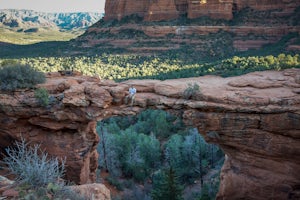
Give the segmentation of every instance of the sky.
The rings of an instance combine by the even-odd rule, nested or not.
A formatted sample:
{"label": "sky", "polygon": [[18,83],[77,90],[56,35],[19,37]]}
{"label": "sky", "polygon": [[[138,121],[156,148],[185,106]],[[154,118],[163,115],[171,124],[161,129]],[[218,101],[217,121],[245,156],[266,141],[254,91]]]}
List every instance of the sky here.
{"label": "sky", "polygon": [[105,0],[0,0],[0,9],[25,9],[38,11],[43,12],[97,12],[104,13]]}

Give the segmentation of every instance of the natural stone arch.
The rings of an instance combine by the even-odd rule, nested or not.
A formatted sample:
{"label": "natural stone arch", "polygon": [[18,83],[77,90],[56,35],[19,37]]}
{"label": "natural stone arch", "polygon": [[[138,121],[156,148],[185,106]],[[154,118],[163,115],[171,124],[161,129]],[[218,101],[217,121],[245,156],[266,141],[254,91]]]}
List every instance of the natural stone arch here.
{"label": "natural stone arch", "polygon": [[[81,75],[63,76],[58,73],[48,74],[47,83],[38,86],[47,89],[51,95],[51,105],[45,108],[40,106],[35,98],[33,90],[23,90],[0,94],[0,145],[2,150],[16,139],[23,137],[33,143],[39,143],[53,156],[67,157],[67,178],[81,184],[94,181],[98,157],[96,146],[99,140],[95,129],[97,121],[111,116],[136,114],[147,108],[161,109],[176,113],[182,116],[186,123],[198,128],[208,142],[214,142],[222,148],[226,155],[226,159],[221,174],[221,185],[218,195],[218,199],[269,198],[270,194],[279,199],[299,197],[300,176],[298,172],[300,168],[299,158],[300,152],[299,146],[300,120],[300,69],[290,69],[283,71],[277,71],[257,72],[239,77],[223,78],[211,76],[162,81],[156,80],[135,80],[119,83]],[[126,94],[129,84],[134,84],[138,91],[133,108],[122,103]],[[200,92],[195,92],[190,99],[184,98],[183,93],[189,83],[197,83],[200,87]]]}

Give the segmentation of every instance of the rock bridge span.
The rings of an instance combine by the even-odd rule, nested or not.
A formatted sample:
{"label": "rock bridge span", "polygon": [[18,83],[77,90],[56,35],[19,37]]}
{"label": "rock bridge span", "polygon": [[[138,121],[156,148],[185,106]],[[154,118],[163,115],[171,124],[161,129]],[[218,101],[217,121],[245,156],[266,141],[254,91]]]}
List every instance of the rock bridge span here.
{"label": "rock bridge span", "polygon": [[[47,89],[50,95],[50,107],[41,107],[34,96],[34,90],[21,90],[10,93],[0,93],[0,146],[2,151],[21,137],[32,143],[39,143],[50,155],[67,158],[66,178],[79,184],[95,182],[98,156],[96,149],[99,139],[95,129],[97,121],[113,116],[122,116],[136,114],[147,108],[162,109],[180,115],[187,124],[197,128],[207,141],[217,144],[222,148],[226,155],[225,163],[222,168],[220,188],[217,199],[286,199],[295,199],[300,198],[300,69],[289,69],[284,71],[272,71],[256,72],[237,77],[223,78],[215,76],[209,76],[161,81],[157,80],[131,80],[119,83],[87,76],[77,75],[68,76],[57,73],[47,74],[47,82],[38,86]],[[134,85],[138,91],[133,107],[124,105],[124,98],[130,84]],[[188,99],[184,93],[189,83],[199,85],[200,91],[194,91]]]}

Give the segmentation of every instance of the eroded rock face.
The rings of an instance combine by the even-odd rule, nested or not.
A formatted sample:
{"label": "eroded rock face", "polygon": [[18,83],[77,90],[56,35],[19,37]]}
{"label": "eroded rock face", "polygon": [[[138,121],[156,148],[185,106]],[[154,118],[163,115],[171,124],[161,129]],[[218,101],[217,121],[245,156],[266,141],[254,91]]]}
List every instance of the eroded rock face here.
{"label": "eroded rock face", "polygon": [[[209,76],[162,81],[156,80],[134,80],[118,83],[93,77],[81,76],[63,76],[57,73],[48,74],[47,82],[38,86],[47,89],[50,94],[51,105],[45,108],[40,106],[35,98],[33,90],[23,90],[0,94],[0,145],[2,150],[21,137],[34,143],[40,143],[52,156],[66,157],[67,163],[67,178],[77,183],[81,184],[94,182],[98,156],[96,149],[99,138],[95,130],[97,121],[112,116],[119,116],[136,114],[147,108],[162,109],[181,115],[186,123],[198,128],[199,132],[204,135],[207,141],[218,144],[225,152],[226,158],[221,174],[221,183],[217,199],[296,199],[300,197],[300,170],[300,69],[289,69],[284,71],[274,71],[256,72],[238,77],[223,78],[215,76]],[[137,88],[138,93],[133,108],[124,104],[124,98],[131,83]],[[199,85],[201,91],[195,92],[189,100],[184,97],[184,91],[189,83],[195,83]]]}
{"label": "eroded rock face", "polygon": [[[149,53],[154,54],[160,52],[171,50],[185,51],[186,45],[188,45],[196,52],[204,58],[207,56],[213,57],[237,51],[245,51],[251,49],[260,49],[265,45],[278,43],[285,36],[289,34],[296,35],[300,32],[299,19],[299,14],[300,0],[180,0],[153,0],[149,1],[141,0],[106,0],[104,21],[97,22],[87,30],[86,33],[76,38],[73,45],[82,47],[107,48],[119,48],[139,54]],[[300,47],[292,38],[286,42],[286,50],[297,52]],[[110,22],[108,20],[119,20],[121,23]],[[143,21],[137,20],[134,16],[140,16]]]}
{"label": "eroded rock face", "polygon": [[134,14],[144,18],[145,21],[157,21],[175,19],[180,17],[180,15],[187,15],[188,18],[192,19],[204,16],[208,16],[217,19],[226,19],[228,20],[233,18],[233,13],[244,8],[251,8],[257,10],[274,10],[278,9],[278,12],[285,14],[292,12],[295,7],[297,7],[297,0],[259,0],[261,1],[253,0],[184,0],[155,0],[151,1],[145,0],[141,1],[131,0],[106,0],[105,9],[105,20],[117,19],[119,20],[126,16],[132,15]]}

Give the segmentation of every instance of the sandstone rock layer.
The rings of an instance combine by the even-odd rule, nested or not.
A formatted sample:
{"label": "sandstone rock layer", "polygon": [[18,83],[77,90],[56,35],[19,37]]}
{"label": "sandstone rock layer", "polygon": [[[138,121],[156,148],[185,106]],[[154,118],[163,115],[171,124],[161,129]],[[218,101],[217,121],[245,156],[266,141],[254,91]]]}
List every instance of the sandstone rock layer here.
{"label": "sandstone rock layer", "polygon": [[[96,148],[99,139],[95,129],[97,121],[112,116],[120,116],[136,114],[146,108],[163,109],[182,116],[186,123],[198,128],[199,132],[204,135],[207,141],[218,144],[225,152],[226,158],[221,174],[221,183],[217,199],[299,199],[300,195],[300,139],[300,69],[290,69],[282,71],[272,71],[256,72],[238,77],[221,78],[216,76],[208,76],[164,81],[154,80],[132,80],[119,83],[86,76],[63,76],[58,73],[48,74],[47,83],[37,86],[48,89],[51,102],[48,107],[41,107],[34,97],[34,90],[22,90],[9,93],[0,93],[0,144],[1,150],[23,137],[33,143],[38,143],[53,156],[66,157],[67,163],[67,169],[66,178],[80,184],[94,182],[98,156]],[[134,84],[138,92],[133,108],[124,104],[124,98],[130,84]],[[184,91],[190,83],[195,83],[199,85],[201,91],[195,92],[189,100],[184,97]]]}
{"label": "sandstone rock layer", "polygon": [[183,52],[191,48],[203,58],[230,54],[239,51],[245,51],[251,49],[259,49],[267,45],[277,44],[285,50],[298,52],[299,48],[297,42],[300,32],[299,16],[300,0],[294,0],[214,0],[164,0],[146,1],[142,0],[138,1],[130,0],[107,0],[105,6],[105,18],[87,29],[86,33],[80,36],[73,41],[74,45],[85,48],[90,47],[112,50],[113,49],[120,49],[139,54],[163,52],[169,50]]}
{"label": "sandstone rock layer", "polygon": [[203,16],[207,16],[218,19],[232,19],[235,12],[244,8],[251,8],[257,10],[277,10],[283,15],[293,12],[293,11],[300,3],[296,0],[248,0],[179,0],[159,0],[153,1],[143,0],[139,1],[133,0],[106,0],[105,9],[105,20],[117,19],[119,20],[126,16],[133,15],[137,15],[144,18],[145,21],[157,21],[175,19],[180,17],[180,15],[187,15],[191,19]]}

